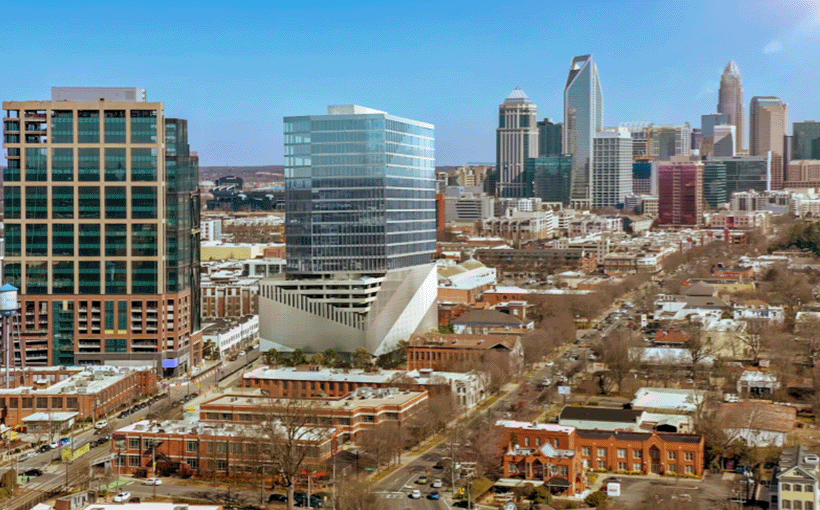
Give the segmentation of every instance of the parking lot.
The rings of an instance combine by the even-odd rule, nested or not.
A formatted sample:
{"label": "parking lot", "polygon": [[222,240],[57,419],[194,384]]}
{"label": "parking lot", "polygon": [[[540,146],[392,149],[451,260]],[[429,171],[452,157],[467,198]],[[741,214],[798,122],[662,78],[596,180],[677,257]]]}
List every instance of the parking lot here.
{"label": "parking lot", "polygon": [[624,504],[628,508],[658,508],[677,507],[676,503],[680,503],[679,507],[689,510],[700,508],[704,509],[721,508],[732,498],[732,490],[736,486],[735,475],[730,475],[728,480],[722,473],[708,473],[700,480],[678,478],[644,477],[637,477],[621,476],[621,496],[612,499]]}

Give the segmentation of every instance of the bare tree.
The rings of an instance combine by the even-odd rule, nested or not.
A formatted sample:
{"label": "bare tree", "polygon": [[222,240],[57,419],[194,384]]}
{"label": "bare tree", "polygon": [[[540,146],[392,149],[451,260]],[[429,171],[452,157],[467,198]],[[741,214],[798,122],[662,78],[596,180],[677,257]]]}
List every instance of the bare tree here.
{"label": "bare tree", "polygon": [[707,358],[713,355],[715,351],[711,342],[703,335],[702,326],[699,322],[690,322],[683,328],[684,332],[688,337],[683,344],[684,348],[689,352],[692,360],[692,376],[693,380],[698,380],[698,366]]}
{"label": "bare tree", "polygon": [[391,460],[401,451],[400,430],[397,422],[383,422],[363,432],[357,439],[357,446],[374,457],[378,466],[385,464],[389,465]]}
{"label": "bare tree", "polygon": [[604,393],[609,393],[616,388],[620,391],[623,381],[630,372],[638,368],[640,360],[639,348],[640,344],[639,339],[631,329],[621,327],[615,330],[595,345],[594,350],[599,353],[599,361],[606,365],[607,369],[597,374],[600,390]]}
{"label": "bare tree", "polygon": [[266,466],[270,466],[272,475],[278,478],[287,491],[288,501],[288,510],[292,510],[294,505],[294,492],[296,481],[311,459],[310,455],[316,444],[324,439],[326,429],[313,425],[315,401],[292,399],[269,399],[260,410],[260,419],[255,425],[260,454],[263,458]]}
{"label": "bare tree", "polygon": [[386,507],[385,502],[374,494],[372,487],[369,483],[352,478],[345,478],[339,482],[336,491],[336,495],[335,510],[384,510]]}

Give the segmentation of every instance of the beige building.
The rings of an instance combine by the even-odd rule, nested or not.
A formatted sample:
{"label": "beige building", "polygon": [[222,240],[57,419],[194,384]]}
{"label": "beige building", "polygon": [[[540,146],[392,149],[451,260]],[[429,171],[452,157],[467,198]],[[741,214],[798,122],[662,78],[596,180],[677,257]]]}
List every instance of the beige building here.
{"label": "beige building", "polygon": [[770,151],[772,152],[771,175],[771,189],[781,189],[784,178],[783,160],[785,152],[785,138],[787,130],[788,105],[778,98],[770,96],[765,97],[755,96],[750,102],[749,127],[750,155],[757,156],[764,156]]}

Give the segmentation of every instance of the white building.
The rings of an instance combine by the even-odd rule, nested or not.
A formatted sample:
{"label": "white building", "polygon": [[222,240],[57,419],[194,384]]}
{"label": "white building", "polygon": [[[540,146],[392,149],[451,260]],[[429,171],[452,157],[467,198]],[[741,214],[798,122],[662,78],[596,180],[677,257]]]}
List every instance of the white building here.
{"label": "white building", "polygon": [[259,340],[259,319],[258,315],[251,315],[235,319],[223,320],[211,325],[207,325],[203,331],[203,344],[210,342],[213,346],[217,348],[221,357],[228,355],[246,347],[254,345]]}
{"label": "white building", "polygon": [[222,219],[202,219],[200,222],[200,239],[203,241],[213,241],[220,242],[222,239]]}
{"label": "white building", "polygon": [[632,138],[628,130],[623,129],[596,132],[593,145],[594,155],[592,169],[592,206],[597,208],[617,205],[623,203],[624,197],[632,193],[632,178],[633,172],[632,161]]}

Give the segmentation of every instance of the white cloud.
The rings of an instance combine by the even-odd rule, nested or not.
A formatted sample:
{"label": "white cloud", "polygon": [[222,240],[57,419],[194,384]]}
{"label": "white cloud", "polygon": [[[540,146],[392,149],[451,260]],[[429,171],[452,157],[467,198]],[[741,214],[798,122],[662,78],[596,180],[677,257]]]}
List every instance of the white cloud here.
{"label": "white cloud", "polygon": [[780,41],[776,40],[771,40],[763,49],[763,54],[771,54],[779,52],[783,50],[783,45]]}

